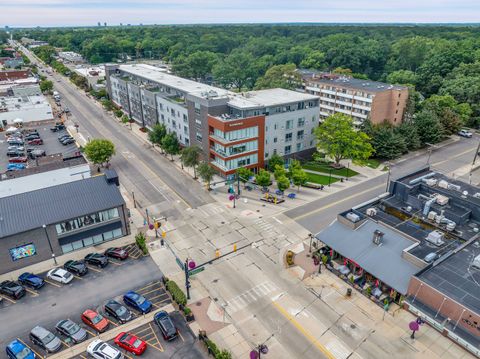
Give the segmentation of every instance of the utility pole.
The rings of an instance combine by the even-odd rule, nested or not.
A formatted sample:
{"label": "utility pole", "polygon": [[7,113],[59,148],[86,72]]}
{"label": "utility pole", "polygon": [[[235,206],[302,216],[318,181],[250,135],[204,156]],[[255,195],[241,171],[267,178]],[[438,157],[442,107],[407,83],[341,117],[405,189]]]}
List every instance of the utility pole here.
{"label": "utility pole", "polygon": [[187,300],[190,300],[190,288],[189,273],[188,262],[188,258],[187,258],[184,265],[185,279],[185,284],[187,295]]}

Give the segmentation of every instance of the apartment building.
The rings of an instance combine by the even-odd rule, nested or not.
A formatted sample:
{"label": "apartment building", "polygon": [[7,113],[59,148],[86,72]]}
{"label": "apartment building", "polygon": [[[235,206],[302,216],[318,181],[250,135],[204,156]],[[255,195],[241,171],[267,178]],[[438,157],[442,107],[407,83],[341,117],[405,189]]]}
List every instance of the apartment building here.
{"label": "apartment building", "polygon": [[408,96],[408,88],[404,86],[394,85],[368,80],[360,79],[329,73],[317,73],[305,70],[301,70],[304,86],[304,92],[320,96],[320,119],[323,119],[335,113],[343,113],[352,117],[356,125],[360,125],[367,119],[376,124],[387,121],[394,125],[401,123],[407,102]]}
{"label": "apartment building", "polygon": [[319,100],[317,96],[283,89],[274,89],[237,93],[175,76],[167,73],[164,69],[142,64],[134,65],[106,65],[107,89],[112,100],[135,121],[144,127],[150,128],[157,123],[164,123],[169,132],[174,132],[183,146],[198,145],[220,174],[227,176],[235,172],[238,167],[247,166],[254,169],[261,168],[271,155],[275,153],[286,157],[303,156],[315,149],[314,128],[318,125],[319,115]]}

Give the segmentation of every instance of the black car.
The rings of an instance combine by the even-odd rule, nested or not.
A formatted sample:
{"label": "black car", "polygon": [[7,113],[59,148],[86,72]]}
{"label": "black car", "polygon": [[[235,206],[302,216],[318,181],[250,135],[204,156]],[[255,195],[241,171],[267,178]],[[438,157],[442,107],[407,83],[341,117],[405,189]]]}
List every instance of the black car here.
{"label": "black car", "polygon": [[19,157],[24,156],[24,153],[17,150],[11,150],[7,151],[7,156],[10,157]]}
{"label": "black car", "polygon": [[95,266],[103,268],[107,266],[109,262],[107,257],[103,254],[97,253],[89,253],[84,259],[87,264],[95,265]]}
{"label": "black car", "polygon": [[65,125],[61,124],[57,124],[53,127],[49,129],[53,132],[56,132],[62,130],[66,129],[65,128]]}
{"label": "black car", "polygon": [[166,311],[161,311],[157,313],[156,313],[154,317],[154,320],[157,325],[160,329],[165,340],[169,341],[175,339],[178,335],[178,331],[174,324],[173,323],[169,315]]}
{"label": "black car", "polygon": [[64,145],[68,145],[73,143],[76,141],[72,138],[68,138],[60,142]]}
{"label": "black car", "polygon": [[42,278],[34,274],[27,272],[25,272],[19,276],[18,281],[23,285],[28,286],[34,289],[39,289],[44,286],[45,282]]}
{"label": "black car", "polygon": [[88,273],[88,269],[84,262],[82,261],[72,260],[68,260],[64,265],[64,269],[72,273],[77,275],[82,276]]}
{"label": "black car", "polygon": [[26,135],[24,138],[25,141],[29,141],[35,139],[39,139],[41,138],[40,135],[36,134],[28,134],[30,135]]}
{"label": "black car", "polygon": [[68,138],[72,138],[74,137],[70,136],[71,135],[67,133],[65,134],[64,134],[58,137],[58,139],[60,142],[65,139]]}
{"label": "black car", "polygon": [[112,317],[113,317],[123,324],[127,322],[132,319],[132,314],[129,309],[114,300],[109,300],[104,306],[104,310],[106,314]]}
{"label": "black car", "polygon": [[26,292],[25,288],[21,285],[13,281],[7,280],[0,283],[0,293],[8,296],[14,299],[18,299],[22,297],[26,294]]}
{"label": "black car", "polygon": [[83,341],[87,338],[87,332],[76,323],[69,319],[65,319],[67,320],[62,320],[57,323],[55,327],[56,331],[68,338],[70,338],[75,344],[79,343]]}

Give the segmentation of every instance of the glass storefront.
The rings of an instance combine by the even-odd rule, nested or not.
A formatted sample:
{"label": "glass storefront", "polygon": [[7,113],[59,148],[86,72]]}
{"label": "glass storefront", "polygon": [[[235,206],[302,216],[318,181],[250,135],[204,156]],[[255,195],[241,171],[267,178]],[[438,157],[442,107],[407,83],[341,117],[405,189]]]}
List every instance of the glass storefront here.
{"label": "glass storefront", "polygon": [[122,236],[122,228],[118,228],[111,231],[107,231],[101,234],[86,238],[82,239],[69,243],[61,245],[62,250],[64,254],[79,249],[97,244],[117,238]]}
{"label": "glass storefront", "polygon": [[58,235],[60,235],[73,231],[98,224],[99,223],[105,222],[119,217],[119,213],[117,208],[107,210],[79,217],[71,220],[56,224],[56,230]]}

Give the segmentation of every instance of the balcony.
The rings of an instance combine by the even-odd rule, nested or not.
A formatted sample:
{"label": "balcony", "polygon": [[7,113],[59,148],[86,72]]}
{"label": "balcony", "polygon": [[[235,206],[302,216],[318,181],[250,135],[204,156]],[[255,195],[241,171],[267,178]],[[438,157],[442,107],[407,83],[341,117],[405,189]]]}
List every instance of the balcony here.
{"label": "balcony", "polygon": [[233,139],[229,140],[222,137],[217,136],[212,132],[209,133],[209,138],[216,140],[221,143],[226,145],[231,143],[238,142],[246,142],[250,140],[253,140],[258,139],[258,135],[253,137],[249,137]]}

